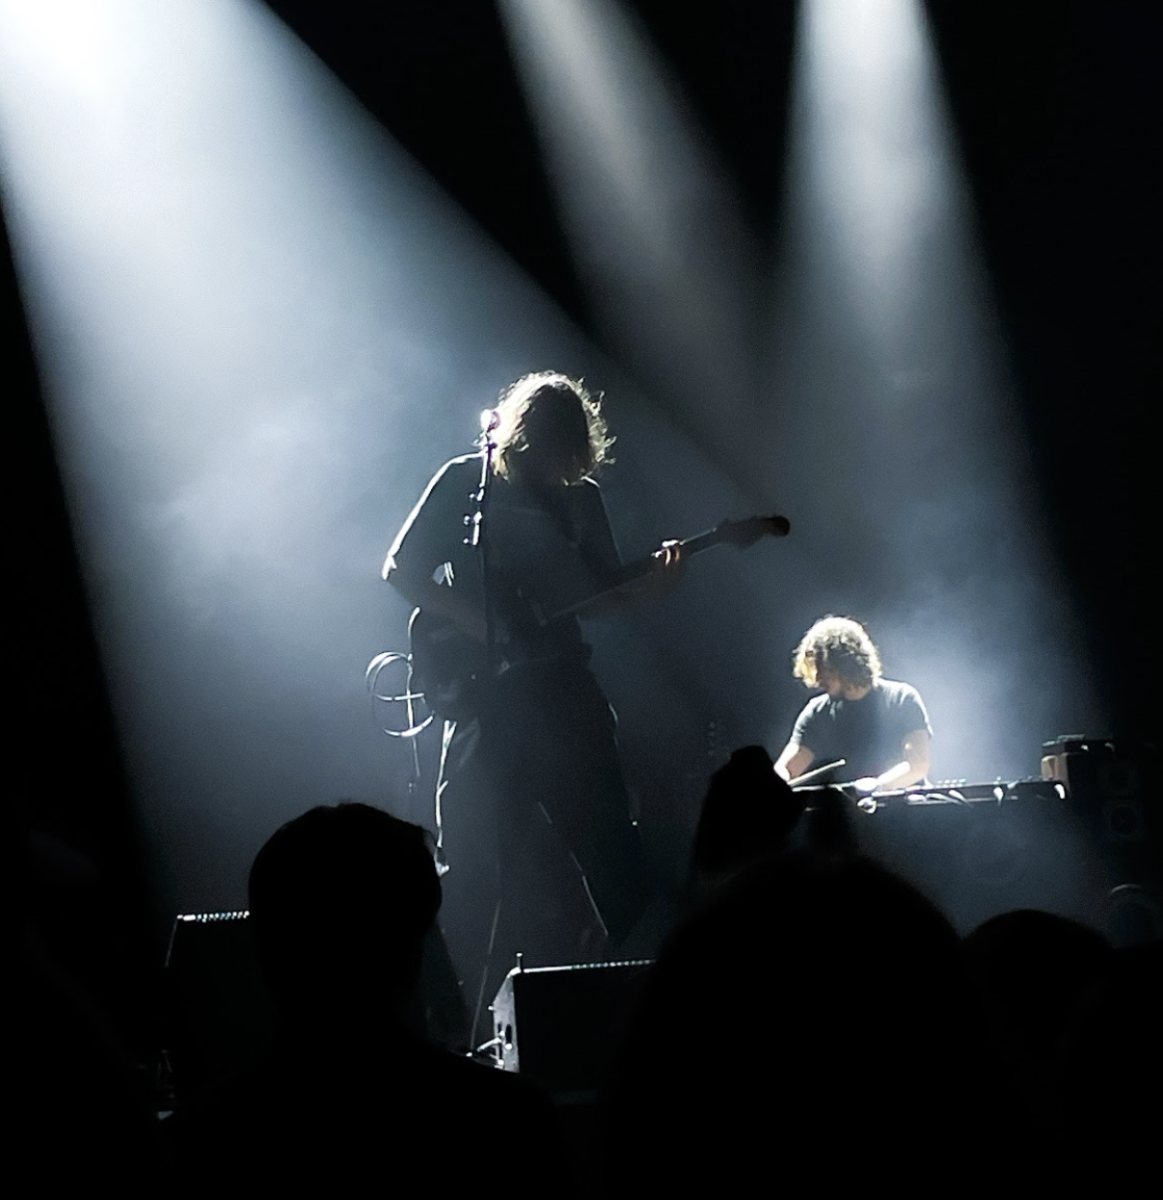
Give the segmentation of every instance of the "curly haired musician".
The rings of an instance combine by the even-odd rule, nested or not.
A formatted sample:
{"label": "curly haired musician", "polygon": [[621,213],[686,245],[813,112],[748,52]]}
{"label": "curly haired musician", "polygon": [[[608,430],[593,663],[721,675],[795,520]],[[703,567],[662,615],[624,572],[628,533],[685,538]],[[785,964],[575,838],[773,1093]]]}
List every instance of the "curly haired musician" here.
{"label": "curly haired musician", "polygon": [[[413,624],[413,656],[431,705],[448,718],[439,794],[447,818],[451,886],[467,860],[490,858],[482,843],[496,835],[500,880],[502,943],[517,941],[531,963],[541,956],[577,955],[578,923],[597,915],[612,942],[624,937],[643,913],[650,891],[642,849],[631,817],[616,744],[614,715],[588,664],[590,653],[577,618],[597,615],[625,597],[616,590],[621,563],[595,475],[608,458],[611,440],[597,399],[577,381],[553,371],[523,376],[504,391],[494,416],[495,450],[482,517],[482,548],[471,546],[474,500],[486,471],[480,453],[455,458],[438,471],[395,539],[383,568],[383,577],[420,610]],[[679,553],[669,542],[657,555],[657,578],[675,578]],[[422,624],[427,667],[417,643],[417,620]],[[492,917],[495,909],[480,896],[476,905]]]}
{"label": "curly haired musician", "polygon": [[846,760],[837,773],[843,780],[854,780],[859,789],[867,792],[909,786],[926,779],[930,764],[931,726],[920,694],[908,684],[884,679],[878,651],[863,626],[850,618],[829,616],[816,622],[805,634],[794,654],[794,674],[809,687],[820,689],[823,694],[812,699],[799,714],[788,742],[776,763],[776,772],[793,781],[817,763]]}

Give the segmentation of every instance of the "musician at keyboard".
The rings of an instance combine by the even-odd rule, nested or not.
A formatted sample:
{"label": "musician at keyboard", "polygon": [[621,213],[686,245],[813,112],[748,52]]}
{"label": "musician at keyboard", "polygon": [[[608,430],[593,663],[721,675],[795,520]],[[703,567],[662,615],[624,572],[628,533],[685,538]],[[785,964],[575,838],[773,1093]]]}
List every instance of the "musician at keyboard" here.
{"label": "musician at keyboard", "polygon": [[836,781],[848,782],[865,793],[905,787],[925,781],[929,770],[932,731],[922,698],[911,685],[883,678],[879,653],[863,626],[850,618],[829,616],[816,622],[803,637],[794,654],[794,674],[809,687],[821,690],[800,712],[788,742],[777,761],[775,770],[786,779],[794,780],[808,772],[814,763],[824,764],[843,759],[845,764],[832,773]]}

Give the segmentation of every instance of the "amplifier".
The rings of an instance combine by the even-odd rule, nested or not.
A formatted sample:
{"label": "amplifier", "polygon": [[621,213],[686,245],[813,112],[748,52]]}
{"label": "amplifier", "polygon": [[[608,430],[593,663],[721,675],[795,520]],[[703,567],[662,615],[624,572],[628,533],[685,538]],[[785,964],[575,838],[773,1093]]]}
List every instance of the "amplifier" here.
{"label": "amplifier", "polygon": [[524,969],[520,964],[505,978],[491,1006],[494,1024],[493,1055],[496,1066],[530,1078],[561,1100],[591,1099],[606,1078],[613,1050],[618,1044],[651,960]]}
{"label": "amplifier", "polygon": [[1103,931],[1117,946],[1163,936],[1163,871],[1161,865],[1160,811],[1143,796],[1138,761],[1104,740],[1064,738],[1044,746],[1043,778],[972,783],[960,781],[866,795],[835,787],[799,789],[808,805],[800,836],[811,843],[814,831],[846,840],[908,880],[937,903],[963,935],[994,915],[1020,908],[1039,909],[1076,919]]}
{"label": "amplifier", "polygon": [[1147,769],[1154,759],[1151,746],[1066,734],[1043,745],[1042,775],[1067,789],[1071,805],[1083,827],[1100,871],[1105,892],[1102,926],[1116,946],[1163,939],[1163,811],[1157,791],[1148,780]]}
{"label": "amplifier", "polygon": [[275,1018],[259,976],[247,911],[177,915],[165,963],[164,986],[164,1043],[175,1092],[180,1099],[189,1097],[250,1061],[273,1037]]}

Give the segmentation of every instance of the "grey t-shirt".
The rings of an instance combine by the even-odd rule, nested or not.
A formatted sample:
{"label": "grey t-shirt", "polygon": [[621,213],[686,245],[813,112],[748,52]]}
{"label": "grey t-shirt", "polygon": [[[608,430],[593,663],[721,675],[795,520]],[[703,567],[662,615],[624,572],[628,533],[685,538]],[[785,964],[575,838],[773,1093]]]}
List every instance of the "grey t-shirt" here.
{"label": "grey t-shirt", "polygon": [[813,766],[840,758],[846,759],[846,765],[838,770],[838,778],[849,779],[878,775],[904,759],[903,740],[910,733],[920,730],[932,731],[922,699],[916,689],[902,682],[879,679],[867,695],[856,701],[822,695],[813,698],[799,714],[790,739],[792,743],[810,750],[814,754]]}

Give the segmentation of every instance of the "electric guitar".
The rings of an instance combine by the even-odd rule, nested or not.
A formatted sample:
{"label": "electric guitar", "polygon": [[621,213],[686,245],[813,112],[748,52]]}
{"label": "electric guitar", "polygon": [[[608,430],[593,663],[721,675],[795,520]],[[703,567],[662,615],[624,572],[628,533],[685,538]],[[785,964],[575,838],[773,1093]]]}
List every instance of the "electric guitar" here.
{"label": "electric guitar", "polygon": [[[494,644],[494,665],[490,668],[486,647],[446,618],[415,609],[409,623],[414,690],[424,692],[429,708],[443,716],[456,718],[472,708],[472,693],[493,674],[546,657],[538,647],[539,635],[559,620],[572,617],[604,597],[608,597],[652,576],[657,569],[657,551],[624,565],[608,585],[557,611],[546,613],[533,603],[525,602],[522,611],[514,613],[512,604],[506,607],[504,631]],[[725,521],[704,532],[676,543],[683,560],[721,544],[729,544],[746,549],[763,537],[785,537],[790,531],[789,522],[779,515]]]}

